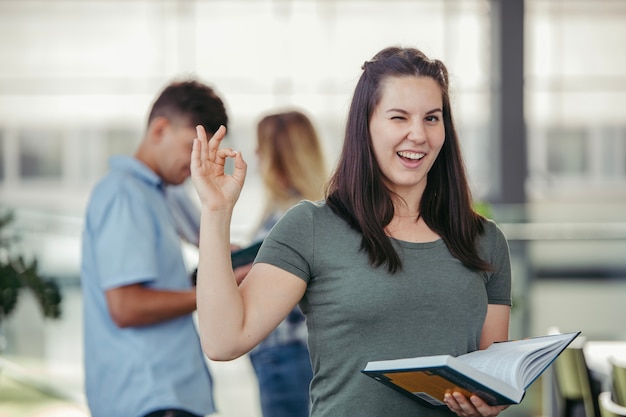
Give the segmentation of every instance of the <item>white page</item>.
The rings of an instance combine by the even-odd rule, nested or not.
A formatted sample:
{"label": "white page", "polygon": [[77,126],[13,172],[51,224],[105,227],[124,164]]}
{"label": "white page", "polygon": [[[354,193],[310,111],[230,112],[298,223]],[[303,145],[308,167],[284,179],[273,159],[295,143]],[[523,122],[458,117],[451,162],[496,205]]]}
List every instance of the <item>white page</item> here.
{"label": "white page", "polygon": [[458,359],[515,387],[520,389],[524,389],[522,377],[517,375],[517,370],[526,356],[539,349],[543,351],[542,347],[548,345],[559,344],[560,340],[544,340],[526,339],[513,342],[501,343],[495,343],[486,350],[479,350],[464,355],[460,355]]}

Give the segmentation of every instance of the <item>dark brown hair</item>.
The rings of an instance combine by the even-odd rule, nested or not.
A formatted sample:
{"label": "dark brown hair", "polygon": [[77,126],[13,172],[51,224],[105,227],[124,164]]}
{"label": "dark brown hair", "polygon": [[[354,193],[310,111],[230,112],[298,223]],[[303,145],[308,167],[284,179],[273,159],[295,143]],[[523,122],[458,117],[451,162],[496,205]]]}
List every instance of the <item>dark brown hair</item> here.
{"label": "dark brown hair", "polygon": [[212,88],[196,80],[190,79],[181,81],[175,81],[166,86],[154,102],[148,118],[148,124],[157,117],[165,117],[172,120],[181,120],[193,127],[201,124],[210,136],[217,131],[220,125],[228,126],[228,116],[223,101]]}
{"label": "dark brown hair", "polygon": [[429,59],[419,50],[412,48],[389,47],[381,51],[363,65],[363,72],[356,86],[348,116],[342,153],[327,190],[327,202],[336,213],[362,234],[361,249],[367,252],[370,264],[377,267],[386,264],[388,270],[393,273],[402,268],[401,261],[384,229],[392,219],[394,214],[393,200],[397,197],[384,183],[381,171],[374,156],[369,129],[369,122],[375,107],[381,99],[382,85],[387,78],[410,76],[433,78],[441,88],[445,134],[444,144],[427,177],[427,184],[420,203],[420,216],[430,228],[441,236],[451,253],[471,270],[490,270],[490,265],[479,257],[476,245],[477,236],[484,232],[484,218],[473,210],[471,196],[459,143],[451,112],[448,85],[448,72],[442,61]]}

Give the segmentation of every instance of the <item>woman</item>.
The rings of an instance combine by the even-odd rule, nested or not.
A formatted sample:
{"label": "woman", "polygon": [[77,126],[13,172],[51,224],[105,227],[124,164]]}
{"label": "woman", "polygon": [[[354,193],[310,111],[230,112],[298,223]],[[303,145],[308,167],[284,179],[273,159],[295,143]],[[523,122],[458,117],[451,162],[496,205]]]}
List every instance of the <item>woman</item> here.
{"label": "woman", "polygon": [[[270,230],[288,209],[301,200],[320,200],[323,196],[323,188],[327,174],[321,146],[316,130],[308,117],[299,111],[288,111],[266,115],[257,123],[257,154],[260,172],[266,195],[266,201],[261,221],[254,234],[253,241],[264,239]],[[312,371],[307,347],[305,318],[297,305],[271,334],[249,353],[250,358],[258,380],[262,413],[264,417],[308,417],[310,407],[309,386],[312,376]]]}
{"label": "woman", "polygon": [[[494,342],[508,339],[511,297],[510,264],[507,242],[496,224],[474,213],[450,106],[447,70],[441,61],[429,59],[417,49],[392,47],[384,49],[363,66],[348,115],[343,150],[323,203],[302,202],[286,213],[268,235],[246,280],[237,288],[229,262],[229,222],[244,180],[247,165],[240,154],[230,149],[219,149],[223,128],[207,143],[201,127],[192,152],[192,179],[202,202],[202,225],[197,299],[201,338],[206,355],[214,359],[227,360],[238,357],[260,342],[298,303],[307,319],[308,338],[314,376],[311,384],[312,416],[440,416],[454,413],[462,417],[493,417],[506,407],[488,405],[475,395],[467,399],[458,391],[445,396],[447,407],[428,408],[359,373],[368,361],[440,354],[456,355],[487,347]],[[235,169],[232,176],[224,175],[224,159],[234,158]]]}

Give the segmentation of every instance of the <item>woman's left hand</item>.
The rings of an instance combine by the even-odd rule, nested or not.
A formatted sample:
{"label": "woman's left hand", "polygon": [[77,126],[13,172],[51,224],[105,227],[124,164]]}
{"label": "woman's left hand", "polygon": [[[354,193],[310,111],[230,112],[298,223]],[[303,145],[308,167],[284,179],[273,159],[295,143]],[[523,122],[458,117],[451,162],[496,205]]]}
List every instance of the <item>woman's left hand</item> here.
{"label": "woman's left hand", "polygon": [[444,400],[449,409],[455,413],[460,417],[495,417],[502,411],[508,407],[508,405],[498,406],[491,406],[489,405],[477,396],[472,395],[469,399],[459,392],[445,393]]}

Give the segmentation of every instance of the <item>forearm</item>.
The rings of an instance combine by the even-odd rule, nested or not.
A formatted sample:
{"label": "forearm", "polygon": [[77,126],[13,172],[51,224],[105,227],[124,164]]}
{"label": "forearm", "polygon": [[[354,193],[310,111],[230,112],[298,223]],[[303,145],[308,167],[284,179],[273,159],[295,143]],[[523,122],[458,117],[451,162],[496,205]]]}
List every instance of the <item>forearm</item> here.
{"label": "forearm", "polygon": [[151,289],[138,284],[109,290],[106,295],[110,313],[113,320],[119,327],[135,327],[155,324],[190,314],[195,310],[196,306],[195,290],[181,291],[171,291]]}
{"label": "forearm", "polygon": [[200,253],[196,289],[199,329],[203,350],[208,357],[214,360],[230,360],[242,355],[246,350],[240,342],[243,338],[244,306],[233,272],[230,259],[230,226],[232,214],[232,210],[225,210],[213,211],[203,207],[201,218],[200,241],[199,249]]}

